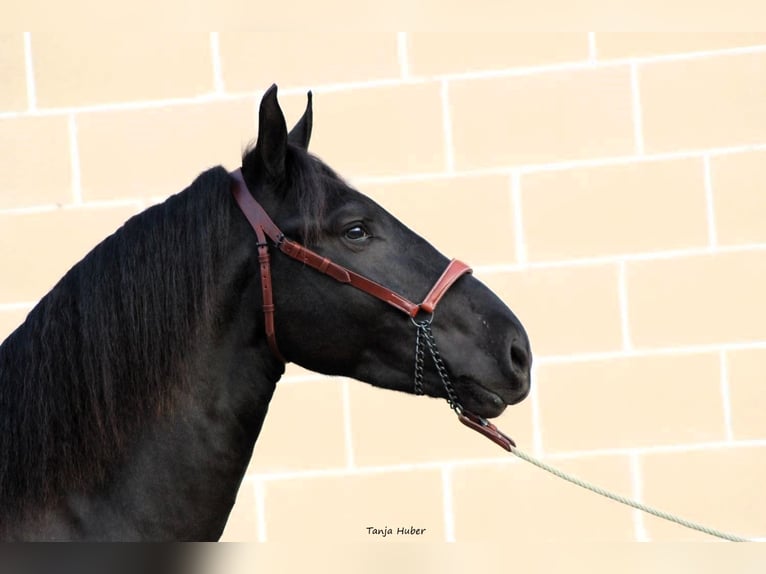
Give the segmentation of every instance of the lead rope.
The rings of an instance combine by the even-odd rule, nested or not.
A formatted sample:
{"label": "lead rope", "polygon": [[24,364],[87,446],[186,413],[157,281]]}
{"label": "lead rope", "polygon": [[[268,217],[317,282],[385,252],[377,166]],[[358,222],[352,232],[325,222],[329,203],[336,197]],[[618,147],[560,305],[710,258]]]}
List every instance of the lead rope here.
{"label": "lead rope", "polygon": [[[481,417],[467,413],[459,402],[457,395],[436,345],[431,328],[431,318],[418,321],[411,319],[417,329],[415,349],[415,394],[423,395],[425,348],[427,348],[447,394],[447,401],[451,409],[455,411],[465,424],[464,414],[479,422],[467,425],[480,432],[519,458],[568,482],[622,504],[688,528],[702,532],[711,536],[734,542],[747,542],[751,540],[740,536],[723,532],[679,517],[646,505],[592,484],[549,465],[518,449],[512,440],[499,431],[490,423]],[[487,429],[493,429],[504,444],[489,436]]]}
{"label": "lead rope", "polygon": [[564,480],[612,500],[653,515],[662,519],[673,522],[687,528],[699,531],[715,537],[734,542],[748,542],[750,539],[727,533],[695,523],[663,511],[654,508],[594,485],[549,465],[521,451],[513,445],[510,450],[514,455]]}

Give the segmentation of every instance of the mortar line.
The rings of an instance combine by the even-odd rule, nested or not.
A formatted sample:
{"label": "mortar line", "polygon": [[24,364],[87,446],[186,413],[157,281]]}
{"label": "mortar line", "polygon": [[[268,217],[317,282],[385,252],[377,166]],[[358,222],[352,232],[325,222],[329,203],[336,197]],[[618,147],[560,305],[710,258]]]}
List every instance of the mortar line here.
{"label": "mortar line", "polygon": [[717,231],[716,226],[715,209],[714,194],[712,180],[710,154],[703,154],[703,161],[704,184],[706,207],[707,228],[709,245],[714,248],[718,245]]}
{"label": "mortar line", "polygon": [[535,357],[535,364],[543,365],[562,364],[596,361],[605,361],[619,359],[649,357],[659,355],[681,355],[711,353],[717,353],[721,351],[766,349],[766,341],[744,341],[746,342],[711,344],[687,345],[656,347],[646,347],[638,349],[610,351],[577,353],[558,355],[539,355]]}
{"label": "mortar line", "polygon": [[81,183],[81,168],[79,150],[77,122],[74,113],[68,115],[68,128],[70,152],[71,183],[72,201],[72,205],[81,206],[83,203],[83,199]]}
{"label": "mortar line", "polygon": [[638,64],[634,62],[630,66],[631,90],[632,112],[634,135],[634,142],[637,155],[644,155],[645,151],[643,128],[643,119],[641,103],[638,68]]}
{"label": "mortar line", "polygon": [[280,94],[292,95],[305,94],[309,89],[315,94],[327,94],[345,91],[365,90],[379,88],[396,87],[420,85],[429,83],[434,84],[440,81],[438,77],[431,77],[429,78],[408,76],[406,79],[399,75],[392,77],[379,78],[372,80],[350,81],[336,84],[298,85],[280,88]]}
{"label": "mortar line", "polygon": [[152,109],[177,106],[194,105],[216,102],[248,100],[254,97],[252,93],[217,93],[211,92],[209,93],[186,97],[169,98],[150,100],[136,100],[87,105],[43,108],[37,108],[23,112],[0,112],[0,119],[10,119],[26,117],[38,117],[65,116],[72,113],[78,114],[89,113],[103,113]]}
{"label": "mortar line", "polygon": [[524,175],[555,172],[578,169],[594,168],[689,159],[700,159],[707,155],[711,157],[730,155],[758,151],[766,151],[766,142],[755,144],[715,148],[680,150],[641,155],[635,154],[612,156],[604,156],[596,158],[579,159],[468,169],[456,170],[452,173],[438,172],[423,172],[400,175],[367,176],[363,175],[350,176],[356,185],[413,182],[433,179],[464,178],[494,175],[508,175],[514,172]]}
{"label": "mortar line", "polygon": [[452,478],[452,468],[448,465],[444,465],[441,470],[442,491],[443,501],[443,516],[445,541],[451,543],[455,542],[455,527],[454,514]]}
{"label": "mortar line", "polygon": [[65,204],[58,206],[62,211],[100,209],[110,209],[130,207],[140,211],[144,206],[144,202],[138,199],[109,199],[107,200],[92,200],[84,201],[80,204],[74,203]]}
{"label": "mortar line", "polygon": [[30,310],[38,303],[34,302],[18,302],[16,303],[0,303],[0,312],[5,311]]}
{"label": "mortar line", "polygon": [[597,62],[597,50],[595,32],[588,32],[588,57],[589,61],[593,62]]}
{"label": "mortar line", "polygon": [[40,204],[40,205],[20,207],[12,207],[0,209],[0,216],[17,215],[54,212],[62,207],[58,204]]}
{"label": "mortar line", "polygon": [[589,58],[585,60],[576,60],[551,64],[535,65],[510,68],[451,73],[435,75],[423,79],[436,79],[453,81],[459,80],[503,78],[588,69],[604,69],[627,66],[634,64],[649,64],[667,62],[676,62],[718,57],[739,55],[758,54],[766,52],[766,44],[759,45],[703,51],[681,52],[649,56],[638,56],[619,58],[593,60]]}
{"label": "mortar line", "polygon": [[617,254],[611,255],[537,261],[528,262],[522,266],[515,263],[487,265],[478,265],[473,268],[476,273],[495,273],[516,272],[531,269],[546,269],[569,268],[612,265],[624,260],[625,262],[666,260],[687,257],[718,255],[749,252],[758,252],[766,250],[766,243],[752,243],[748,244],[719,246],[713,249],[708,246],[694,248]]}
{"label": "mortar line", "polygon": [[136,196],[117,199],[89,200],[84,200],[80,203],[71,202],[60,204],[43,204],[32,206],[0,209],[0,215],[14,215],[51,212],[59,210],[116,208],[129,206],[133,207],[144,208],[154,203],[165,201],[165,198],[160,199],[156,202],[151,201],[151,198],[141,198]]}
{"label": "mortar line", "polygon": [[748,440],[716,441],[696,443],[682,443],[635,447],[621,447],[584,450],[576,450],[564,452],[550,452],[545,456],[550,460],[568,460],[587,457],[610,456],[621,456],[630,455],[634,453],[642,455],[668,454],[684,452],[697,452],[705,450],[717,450],[743,448],[761,448],[766,447],[766,439],[746,439]]}
{"label": "mortar line", "polygon": [[515,253],[518,265],[524,267],[527,262],[527,248],[525,238],[523,219],[522,193],[521,190],[521,179],[519,173],[515,171],[511,173],[510,180],[512,213],[514,229]]}
{"label": "mortar line", "polygon": [[[643,503],[643,483],[641,471],[640,458],[638,454],[634,452],[629,455],[631,482],[631,496],[633,500]],[[633,509],[632,514],[634,530],[634,535],[637,542],[646,542],[650,541],[646,528],[644,517],[644,512],[637,509]]]}
{"label": "mortar line", "polygon": [[453,81],[463,80],[517,77],[594,68],[605,69],[640,64],[650,64],[668,62],[676,62],[718,57],[722,57],[738,55],[759,54],[766,52],[766,44],[716,50],[683,52],[650,56],[636,56],[620,58],[593,60],[589,58],[585,60],[576,60],[558,63],[516,67],[510,68],[441,74],[429,77],[423,79],[437,79]]}
{"label": "mortar line", "polygon": [[25,62],[26,84],[28,107],[28,111],[35,111],[37,107],[36,83],[35,82],[31,40],[31,32],[24,32],[23,38],[24,40],[24,54]]}
{"label": "mortar line", "polygon": [[[448,459],[431,462],[386,465],[362,467],[358,466],[354,469],[339,467],[311,470],[274,471],[252,473],[249,478],[266,482],[287,480],[355,476],[363,476],[429,470],[440,470],[447,464],[451,469],[484,466],[503,466],[511,464],[521,464],[525,462],[499,449],[497,457],[469,459]],[[766,448],[766,439],[748,439],[729,441],[717,441],[697,443],[682,443],[634,447],[609,447],[586,450],[550,451],[538,457],[550,461],[559,461],[588,458],[611,457],[625,457],[633,454],[648,455],[696,452],[707,450],[715,450],[749,448]],[[509,433],[513,436],[512,429],[505,428]],[[526,445],[519,445],[522,449]]]}
{"label": "mortar line", "polygon": [[306,470],[294,470],[254,472],[250,475],[262,481],[286,480],[310,478],[322,478],[352,476],[366,476],[393,473],[402,473],[424,471],[440,471],[444,465],[467,467],[479,465],[494,465],[517,464],[522,462],[506,452],[498,450],[498,455],[494,457],[489,457],[473,459],[446,459],[435,461],[392,464],[360,466],[350,469],[345,466]]}
{"label": "mortar line", "polygon": [[543,458],[545,455],[543,444],[542,417],[540,404],[539,389],[538,385],[534,384],[537,378],[537,364],[533,362],[530,375],[532,382],[530,393],[528,399],[531,406],[532,430],[532,450],[536,457]]}
{"label": "mortar line", "polygon": [[350,382],[348,379],[343,379],[341,386],[341,394],[343,414],[344,434],[344,441],[346,456],[346,464],[347,468],[351,469],[355,468],[355,460],[353,448],[353,442],[350,397],[350,390],[349,386]]}
{"label": "mortar line", "polygon": [[210,32],[210,43],[212,67],[214,90],[215,94],[223,94],[225,91],[222,70],[222,65],[220,53],[220,41],[219,32]]}
{"label": "mortar line", "polygon": [[455,172],[454,148],[453,141],[453,130],[451,118],[451,114],[449,96],[449,87],[447,81],[441,81],[440,93],[442,108],[442,122],[444,134],[444,146],[446,173],[451,174]]}
{"label": "mortar line", "polygon": [[254,495],[256,503],[256,518],[258,531],[257,534],[257,538],[258,542],[267,542],[267,526],[265,504],[266,495],[265,494],[265,485],[263,481],[256,478],[253,482]]}
{"label": "mortar line", "polygon": [[[580,60],[558,64],[451,74],[439,74],[427,77],[389,78],[365,81],[328,84],[320,84],[316,86],[290,86],[283,89],[281,93],[292,94],[303,93],[310,88],[317,94],[356,89],[419,84],[434,82],[489,78],[503,78],[582,69],[609,68],[637,64],[690,60],[720,56],[766,53],[766,45],[757,45],[709,51],[686,52],[654,56],[601,60],[594,62]],[[193,97],[158,100],[124,102],[75,107],[51,108],[44,110],[36,110],[36,114],[13,112],[0,113],[0,118],[35,115],[58,115],[74,112],[113,111],[198,103],[225,100],[246,99],[258,96],[263,91],[253,91],[231,94],[205,94]]]}
{"label": "mortar line", "polygon": [[734,439],[730,389],[728,358],[726,350],[721,350],[719,354],[720,366],[720,381],[722,405],[725,435],[727,441],[733,441]]}
{"label": "mortar line", "polygon": [[408,60],[409,56],[407,31],[406,33],[401,31],[397,33],[397,53],[400,72],[402,79],[408,79],[410,76],[409,64]]}
{"label": "mortar line", "polygon": [[623,349],[627,351],[632,350],[633,346],[630,334],[627,275],[627,266],[626,261],[622,260],[618,262],[618,294],[620,313],[621,332]]}
{"label": "mortar line", "polygon": [[[583,159],[560,160],[536,163],[458,170],[451,173],[440,172],[422,172],[402,175],[378,176],[353,175],[349,178],[359,185],[370,184],[407,182],[456,177],[473,177],[489,175],[507,175],[514,171],[524,175],[528,174],[554,172],[582,168],[594,168],[638,163],[702,158],[707,155],[713,157],[758,151],[766,151],[766,141],[760,143],[735,146],[676,150],[643,155],[635,154],[611,156]],[[0,120],[29,117],[42,117],[66,115],[72,113],[91,113],[151,109],[180,105],[193,105],[212,102],[246,100],[254,99],[263,92],[258,91],[249,93],[231,94],[205,94],[188,98],[123,102],[76,107],[54,108],[22,112],[0,112]],[[305,89],[282,89],[281,93],[298,93],[305,94]],[[313,90],[315,94],[321,91],[321,87]]]}

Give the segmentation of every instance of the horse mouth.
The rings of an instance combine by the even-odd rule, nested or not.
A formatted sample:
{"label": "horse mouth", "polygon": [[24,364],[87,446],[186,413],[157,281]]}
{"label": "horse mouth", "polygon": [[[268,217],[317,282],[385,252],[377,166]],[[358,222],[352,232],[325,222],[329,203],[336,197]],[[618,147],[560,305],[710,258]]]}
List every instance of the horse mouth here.
{"label": "horse mouth", "polygon": [[509,404],[497,393],[473,381],[470,386],[464,387],[471,390],[463,394],[466,396],[462,401],[465,409],[475,414],[485,418],[493,418],[501,415]]}
{"label": "horse mouth", "polygon": [[502,414],[509,405],[514,405],[522,401],[528,394],[528,385],[524,391],[517,391],[506,389],[497,392],[469,377],[459,377],[457,387],[459,399],[466,410],[485,418],[493,418]]}

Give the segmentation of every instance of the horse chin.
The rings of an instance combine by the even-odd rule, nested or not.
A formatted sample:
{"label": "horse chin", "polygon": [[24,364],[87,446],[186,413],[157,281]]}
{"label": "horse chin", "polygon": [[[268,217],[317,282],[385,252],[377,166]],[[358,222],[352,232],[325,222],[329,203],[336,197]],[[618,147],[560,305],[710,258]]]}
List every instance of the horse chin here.
{"label": "horse chin", "polygon": [[470,392],[466,393],[464,398],[461,397],[463,406],[466,410],[472,413],[485,418],[493,418],[502,414],[508,405],[499,395],[480,385],[474,383],[470,388]]}

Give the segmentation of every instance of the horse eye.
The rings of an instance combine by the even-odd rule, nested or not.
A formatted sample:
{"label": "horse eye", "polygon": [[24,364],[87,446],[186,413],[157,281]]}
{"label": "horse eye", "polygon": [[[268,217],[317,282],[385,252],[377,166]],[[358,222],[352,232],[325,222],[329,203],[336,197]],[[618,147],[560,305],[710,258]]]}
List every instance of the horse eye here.
{"label": "horse eye", "polygon": [[370,237],[370,235],[364,227],[360,225],[355,225],[345,231],[345,236],[347,240],[354,241],[362,241]]}

